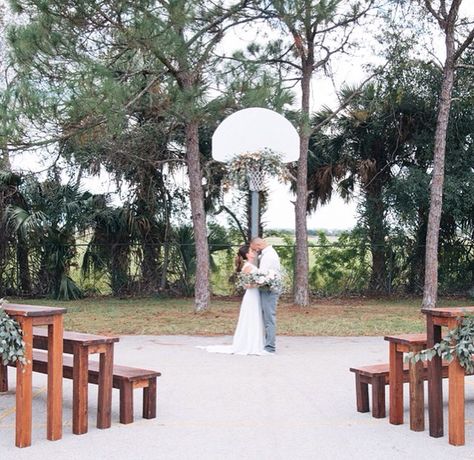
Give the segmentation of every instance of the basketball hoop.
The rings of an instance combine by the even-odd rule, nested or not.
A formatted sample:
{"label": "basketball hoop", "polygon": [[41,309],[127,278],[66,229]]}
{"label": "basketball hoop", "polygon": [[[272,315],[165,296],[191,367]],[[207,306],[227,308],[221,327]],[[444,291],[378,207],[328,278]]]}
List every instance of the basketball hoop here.
{"label": "basketball hoop", "polygon": [[291,123],[281,115],[271,110],[255,107],[241,110],[229,116],[217,128],[212,138],[212,155],[215,160],[227,163],[229,172],[226,182],[239,187],[248,185],[251,195],[251,237],[258,237],[259,205],[259,192],[265,189],[265,184],[267,176],[276,176],[286,182],[290,175],[284,164],[296,161],[299,157],[299,135]]}
{"label": "basketball hoop", "polygon": [[262,151],[254,152],[246,152],[234,157],[233,161],[229,162],[228,167],[229,172],[227,179],[230,184],[242,188],[247,184],[250,191],[263,191],[266,187],[266,180],[268,176],[276,176],[285,182],[288,178],[289,174],[287,169],[282,162],[281,155],[275,153],[268,149],[263,149]]}
{"label": "basketball hoop", "polygon": [[265,190],[266,186],[265,185],[266,175],[265,171],[259,170],[250,170],[247,174],[247,179],[250,192],[251,191],[261,191]]}

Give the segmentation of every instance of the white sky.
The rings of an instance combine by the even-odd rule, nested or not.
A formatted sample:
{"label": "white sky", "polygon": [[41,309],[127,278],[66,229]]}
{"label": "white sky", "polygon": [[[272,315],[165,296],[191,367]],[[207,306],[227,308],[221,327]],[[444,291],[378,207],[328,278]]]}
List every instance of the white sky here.
{"label": "white sky", "polygon": [[[333,198],[329,204],[322,207],[318,207],[317,211],[307,219],[308,230],[322,229],[335,230],[347,230],[353,228],[356,222],[356,217],[357,197],[349,204],[345,203],[337,194],[333,194]],[[276,180],[269,181],[269,198],[268,209],[261,218],[267,228],[294,229],[295,225],[294,206],[295,196],[289,192],[289,187],[283,184],[279,184]]]}

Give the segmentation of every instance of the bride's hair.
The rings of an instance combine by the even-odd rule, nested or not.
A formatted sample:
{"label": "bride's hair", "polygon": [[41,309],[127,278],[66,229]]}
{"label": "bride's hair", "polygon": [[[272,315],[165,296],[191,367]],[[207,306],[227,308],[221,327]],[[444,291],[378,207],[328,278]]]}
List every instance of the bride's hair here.
{"label": "bride's hair", "polygon": [[247,245],[242,245],[238,250],[237,255],[235,259],[235,269],[237,273],[241,272],[242,269],[244,264],[247,259],[247,255],[250,249],[251,248]]}

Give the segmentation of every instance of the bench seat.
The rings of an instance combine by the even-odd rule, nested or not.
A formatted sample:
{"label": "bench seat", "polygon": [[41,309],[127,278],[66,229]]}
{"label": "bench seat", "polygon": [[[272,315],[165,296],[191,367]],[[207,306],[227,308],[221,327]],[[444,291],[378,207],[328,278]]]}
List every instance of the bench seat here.
{"label": "bench seat", "polygon": [[[85,333],[70,331],[63,331],[63,353],[73,354],[76,346],[89,347],[96,347],[101,345],[114,343],[119,341],[119,336],[105,336]],[[48,328],[33,327],[33,348],[47,350],[48,346]]]}

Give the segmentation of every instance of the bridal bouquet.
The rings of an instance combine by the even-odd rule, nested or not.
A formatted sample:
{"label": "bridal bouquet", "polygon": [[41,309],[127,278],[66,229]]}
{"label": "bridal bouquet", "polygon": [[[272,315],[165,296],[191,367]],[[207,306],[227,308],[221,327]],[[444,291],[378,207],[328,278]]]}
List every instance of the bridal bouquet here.
{"label": "bridal bouquet", "polygon": [[275,271],[271,270],[262,270],[258,269],[251,273],[242,273],[239,275],[238,284],[239,287],[244,288],[248,287],[249,285],[257,287],[260,289],[267,290],[273,292],[281,292],[283,289],[283,284],[281,275]]}

